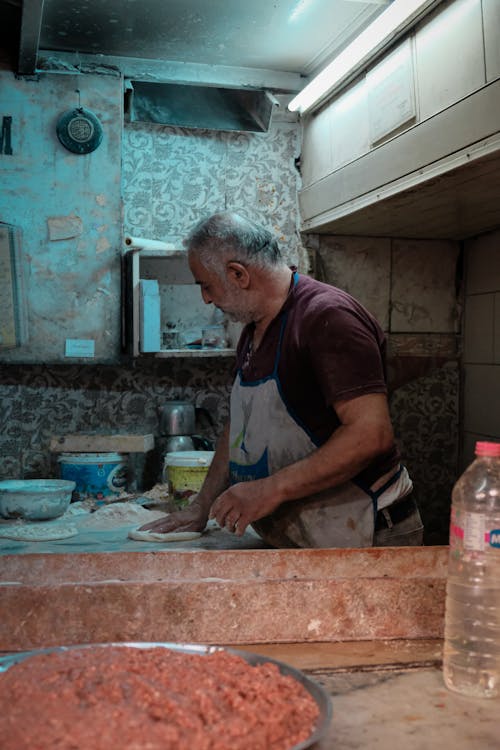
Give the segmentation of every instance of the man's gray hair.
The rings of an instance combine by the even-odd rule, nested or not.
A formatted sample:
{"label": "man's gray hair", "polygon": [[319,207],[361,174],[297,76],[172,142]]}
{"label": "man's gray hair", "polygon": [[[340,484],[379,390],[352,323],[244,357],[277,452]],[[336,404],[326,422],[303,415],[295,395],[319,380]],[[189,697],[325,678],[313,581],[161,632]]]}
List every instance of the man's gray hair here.
{"label": "man's gray hair", "polygon": [[273,234],[260,225],[233,212],[220,212],[198,222],[187,236],[183,243],[189,252],[195,254],[204,265],[222,276],[224,275],[226,263],[230,261],[236,261],[246,265],[253,265],[262,268],[269,268],[279,266],[284,263],[277,241]]}

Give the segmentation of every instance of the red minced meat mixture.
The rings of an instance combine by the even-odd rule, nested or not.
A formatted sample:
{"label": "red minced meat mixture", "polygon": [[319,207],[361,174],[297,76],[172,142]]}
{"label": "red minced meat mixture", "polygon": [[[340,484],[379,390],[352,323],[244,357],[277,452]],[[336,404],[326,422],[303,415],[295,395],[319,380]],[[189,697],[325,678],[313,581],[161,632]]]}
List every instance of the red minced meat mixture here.
{"label": "red minced meat mixture", "polygon": [[275,664],[268,663],[252,666],[239,656],[220,651],[209,654],[192,654],[159,647],[141,648],[118,646],[97,646],[31,656],[0,674],[0,749],[5,750],[287,750],[310,737],[319,715],[317,704],[303,686],[291,676],[282,675]]}

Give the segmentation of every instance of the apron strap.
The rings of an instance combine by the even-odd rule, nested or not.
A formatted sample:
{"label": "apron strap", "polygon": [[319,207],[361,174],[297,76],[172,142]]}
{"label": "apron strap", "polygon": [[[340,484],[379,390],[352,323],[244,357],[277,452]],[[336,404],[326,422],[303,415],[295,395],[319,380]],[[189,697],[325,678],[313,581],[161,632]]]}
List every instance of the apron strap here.
{"label": "apron strap", "polygon": [[376,490],[373,490],[362,482],[355,480],[350,480],[356,485],[370,496],[372,500],[374,515],[376,517],[378,510],[378,498],[393,484],[398,480],[402,473],[404,468],[401,463],[398,468],[390,478],[380,487]]}

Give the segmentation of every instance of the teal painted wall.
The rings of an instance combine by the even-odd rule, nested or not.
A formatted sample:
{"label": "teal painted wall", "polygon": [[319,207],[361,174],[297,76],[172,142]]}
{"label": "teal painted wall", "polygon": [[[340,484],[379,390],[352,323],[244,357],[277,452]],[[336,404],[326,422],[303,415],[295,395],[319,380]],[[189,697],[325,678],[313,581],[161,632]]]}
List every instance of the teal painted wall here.
{"label": "teal painted wall", "polygon": [[[117,76],[50,74],[40,75],[37,80],[18,78],[10,71],[0,69],[0,123],[4,116],[12,116],[12,155],[0,154],[0,221],[20,226],[22,233],[21,265],[28,303],[28,343],[16,349],[0,350],[0,360],[6,362],[117,362],[120,350],[120,257],[122,244],[121,145],[123,122],[122,80]],[[71,153],[58,141],[56,124],[61,114],[78,106],[77,88],[80,92],[81,106],[92,111],[99,118],[104,130],[102,143],[94,152],[84,155]],[[96,343],[94,360],[68,359],[65,355],[65,339],[91,339]]]}

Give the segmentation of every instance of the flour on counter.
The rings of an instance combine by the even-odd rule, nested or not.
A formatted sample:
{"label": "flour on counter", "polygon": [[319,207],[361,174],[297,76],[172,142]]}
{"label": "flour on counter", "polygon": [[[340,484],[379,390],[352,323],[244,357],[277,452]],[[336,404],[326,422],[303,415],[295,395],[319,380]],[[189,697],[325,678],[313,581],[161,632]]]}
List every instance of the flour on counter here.
{"label": "flour on counter", "polygon": [[127,526],[140,526],[165,516],[164,511],[158,511],[148,510],[137,504],[132,502],[116,502],[97,509],[96,511],[85,516],[77,517],[73,519],[80,529],[104,530]]}
{"label": "flour on counter", "polygon": [[150,530],[142,531],[139,529],[131,529],[128,534],[128,538],[138,541],[155,542],[169,542],[190,541],[201,537],[201,532],[189,531],[165,532],[167,533],[158,532],[154,532]]}

